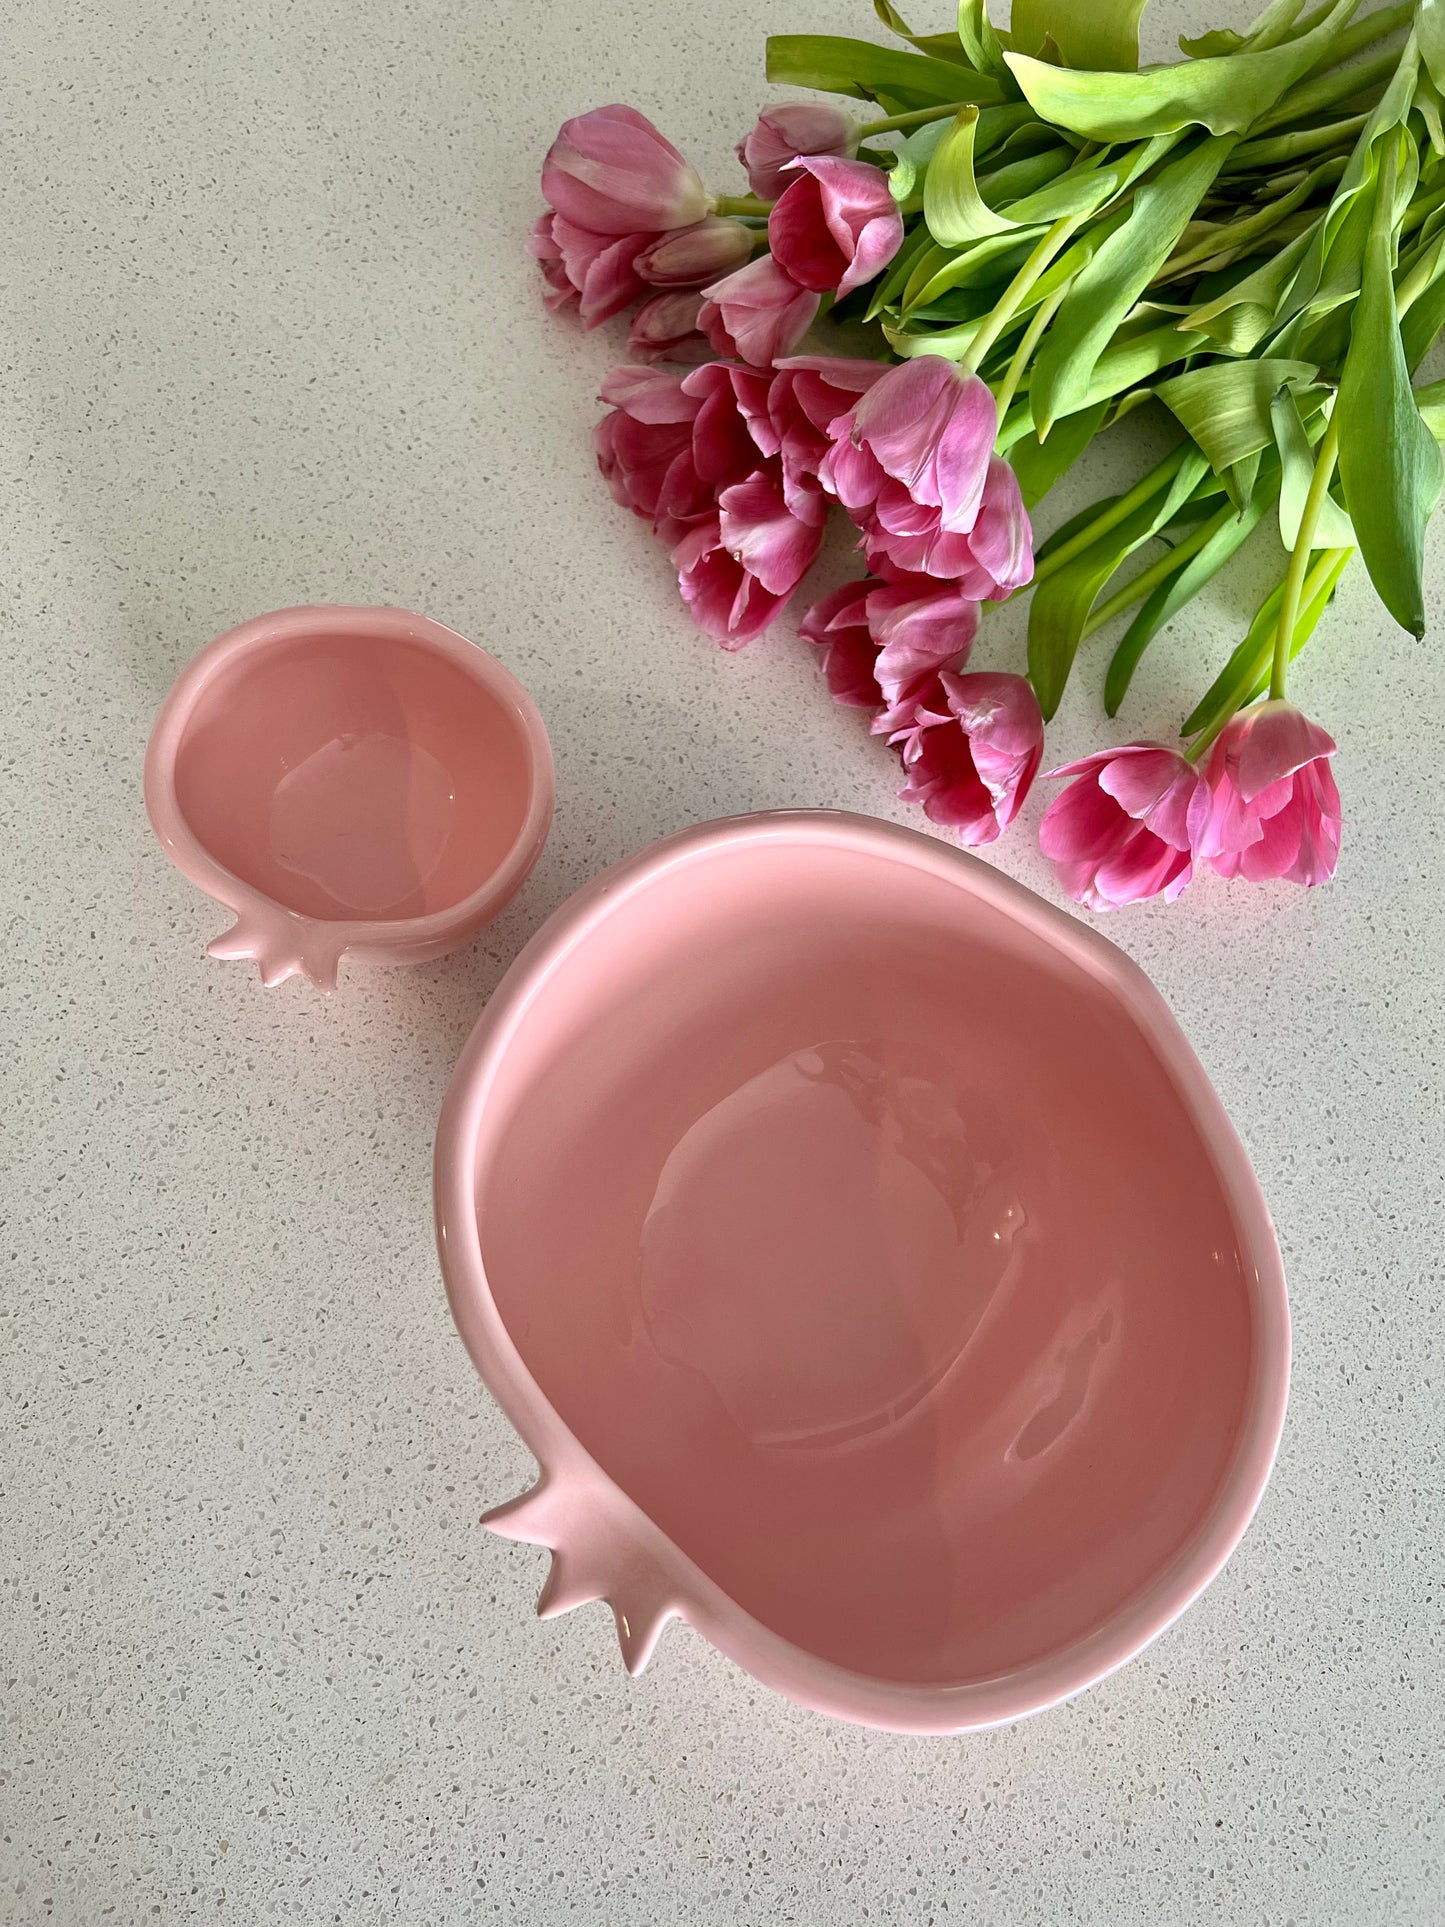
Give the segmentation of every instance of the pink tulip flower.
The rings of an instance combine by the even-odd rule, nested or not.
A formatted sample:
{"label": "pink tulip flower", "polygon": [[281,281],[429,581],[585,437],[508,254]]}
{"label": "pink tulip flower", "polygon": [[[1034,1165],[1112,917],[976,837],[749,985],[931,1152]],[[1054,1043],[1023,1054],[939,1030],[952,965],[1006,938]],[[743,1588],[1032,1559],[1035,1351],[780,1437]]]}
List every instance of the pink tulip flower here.
{"label": "pink tulip flower", "polygon": [[978,631],[979,603],[960,594],[956,586],[921,577],[912,581],[873,586],[866,601],[870,630],[879,648],[874,674],[885,708],[873,725],[875,733],[891,736],[916,729],[921,708],[937,709],[944,697],[939,684],[940,672],[961,670]]}
{"label": "pink tulip flower", "polygon": [[833,442],[828,439],[828,424],[854,409],[857,398],[889,371],[884,361],[852,360],[826,355],[792,355],[778,363],[766,404],[782,455],[784,489],[813,492],[820,486],[816,476]]}
{"label": "pink tulip flower", "polygon": [[1329,763],[1337,748],[1330,735],[1284,700],[1262,702],[1230,720],[1213,746],[1206,771],[1212,800],[1208,822],[1197,848],[1221,875],[1257,881],[1279,877],[1309,887],[1331,879],[1338,863],[1342,824],[1339,792]]}
{"label": "pink tulip flower", "polygon": [[719,355],[738,359],[757,367],[767,367],[796,348],[815,318],[821,301],[817,293],[799,287],[768,254],[704,289],[706,297],[699,323]]}
{"label": "pink tulip flower", "polygon": [[821,651],[823,672],[836,701],[874,711],[873,731],[893,739],[923,725],[926,711],[944,712],[945,702],[939,672],[963,668],[978,626],[978,605],[959,596],[953,587],[925,577],[890,584],[870,578],[844,585],[812,606],[800,626],[800,635]]}
{"label": "pink tulip flower", "polygon": [[974,529],[965,535],[943,531],[938,510],[911,502],[901,485],[889,480],[871,512],[866,506],[851,512],[862,533],[862,544],[871,567],[881,574],[927,574],[956,583],[962,593],[976,600],[1003,600],[1030,579],[1033,571],[1031,529],[1014,472],[1005,460],[991,455]]}
{"label": "pink tulip flower", "polygon": [[1012,468],[992,452],[998,424],[992,394],[980,378],[935,355],[924,355],[890,369],[868,389],[852,411],[830,424],[832,445],[819,470],[822,485],[837,496],[861,530],[870,565],[881,572],[891,568],[953,580],[971,600],[999,599],[1032,578],[1032,532]]}
{"label": "pink tulip flower", "polygon": [[616,367],[605,380],[600,397],[612,410],[596,427],[594,439],[599,465],[616,499],[647,521],[670,549],[689,527],[714,512],[719,491],[750,476],[777,447],[767,415],[768,377],[759,371],[710,361],[684,375],[633,366]]}
{"label": "pink tulip flower", "polygon": [[877,711],[882,703],[875,672],[879,649],[868,624],[867,599],[871,582],[848,582],[813,603],[798,626],[800,637],[819,651],[821,669],[835,703]]}
{"label": "pink tulip flower", "polygon": [[697,287],[712,281],[747,263],[753,253],[754,233],[739,221],[710,215],[692,226],[665,233],[645,246],[635,258],[635,271],[647,282],[662,287]]}
{"label": "pink tulip flower", "polygon": [[688,531],[673,551],[682,595],[698,624],[728,650],[740,648],[770,626],[816,557],[822,536],[824,507],[821,497],[816,502],[816,522],[806,523],[792,512],[782,496],[780,477],[761,470],[721,493],[717,513]]}
{"label": "pink tulip flower", "polygon": [[1141,742],[1102,752],[1047,773],[1075,779],[1049,806],[1040,825],[1040,848],[1055,862],[1063,889],[1077,901],[1098,911],[1159,895],[1173,902],[1187,886],[1193,874],[1193,853],[1208,820],[1211,794],[1203,777],[1179,752],[1155,743]]}
{"label": "pink tulip flower", "polygon": [[787,358],[777,364],[769,395],[769,415],[778,438],[786,483],[812,485],[830,448],[829,425],[855,408],[858,398],[887,372],[887,364],[862,359],[805,356]]}
{"label": "pink tulip flower", "polygon": [[921,725],[905,733],[900,749],[907,778],[901,799],[919,803],[932,821],[958,830],[965,845],[978,846],[994,842],[1016,815],[1034,780],[1042,755],[1044,724],[1032,687],[1021,675],[977,672],[962,675],[943,670],[938,678],[944,701],[944,713],[926,713]]}
{"label": "pink tulip flower", "polygon": [[634,267],[635,258],[649,237],[638,233],[621,236],[598,235],[577,227],[550,211],[538,217],[528,238],[528,250],[538,261],[548,288],[543,301],[553,311],[577,303],[583,325],[590,329],[619,312],[647,289]]}
{"label": "pink tulip flower", "polygon": [[651,362],[662,360],[685,364],[708,362],[712,355],[711,346],[696,326],[702,302],[701,292],[695,289],[665,289],[643,303],[634,315],[627,341],[627,351],[636,361]]}
{"label": "pink tulip flower", "polygon": [[832,425],[832,464],[838,495],[847,507],[872,507],[891,481],[918,507],[937,509],[945,531],[967,533],[972,529],[982,498],[989,457],[998,430],[994,396],[982,380],[939,355],[924,354],[893,367],[861,397],[853,411]]}
{"label": "pink tulip flower", "polygon": [[818,155],[799,158],[793,165],[795,176],[773,208],[768,221],[768,240],[774,259],[803,288],[842,295],[872,279],[894,258],[904,237],[903,220],[882,169],[864,162]]}
{"label": "pink tulip flower", "polygon": [[649,234],[691,226],[709,213],[704,185],[681,153],[642,115],[626,105],[608,105],[565,122],[544,159],[541,184],[545,199],[565,220],[598,236]]}
{"label": "pink tulip flower", "polygon": [[536,217],[528,236],[527,250],[538,262],[548,290],[543,298],[548,310],[556,311],[578,302],[579,292],[567,272],[561,247],[553,235],[554,214],[549,210]]}
{"label": "pink tulip flower", "polygon": [[798,156],[852,156],[858,142],[853,122],[838,109],[819,103],[785,103],[765,109],[754,128],[737,147],[738,158],[747,170],[752,193],[768,201],[784,193],[792,178],[785,170]]}
{"label": "pink tulip flower", "polygon": [[611,409],[593,431],[598,463],[615,499],[675,543],[683,528],[707,514],[713,506],[714,489],[699,476],[694,458],[694,426],[701,404],[683,390],[682,376],[632,366],[615,368],[604,382],[600,396]]}
{"label": "pink tulip flower", "polygon": [[718,491],[760,468],[759,456],[775,456],[779,442],[768,413],[769,376],[758,369],[711,360],[682,378],[682,391],[698,404],[694,427],[694,452],[698,473]]}

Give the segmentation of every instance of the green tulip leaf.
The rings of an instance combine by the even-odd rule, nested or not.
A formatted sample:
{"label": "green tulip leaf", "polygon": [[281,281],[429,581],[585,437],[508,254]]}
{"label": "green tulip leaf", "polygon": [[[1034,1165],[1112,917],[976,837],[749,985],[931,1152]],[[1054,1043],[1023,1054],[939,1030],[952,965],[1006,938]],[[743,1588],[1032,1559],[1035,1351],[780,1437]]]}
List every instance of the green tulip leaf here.
{"label": "green tulip leaf", "polygon": [[880,22],[897,36],[911,43],[915,40],[914,34],[890,0],[874,0],[874,10]]}
{"label": "green tulip leaf", "polygon": [[1420,52],[1436,88],[1445,91],[1445,0],[1417,0],[1414,29]]}
{"label": "green tulip leaf", "polygon": [[1442,96],[1428,67],[1419,74],[1416,86],[1414,104],[1425,124],[1432,151],[1437,158],[1445,156],[1445,122],[1442,118]]}
{"label": "green tulip leaf", "polygon": [[1046,721],[1056,712],[1088,620],[1105,586],[1126,558],[1171,521],[1208,473],[1207,459],[1191,447],[1180,457],[1169,485],[1147,499],[1091,545],[1038,582],[1030,602],[1028,633],[1028,672]]}
{"label": "green tulip leaf", "polygon": [[1445,323],[1445,272],[1439,272],[1409,309],[1400,322],[1401,340],[1408,368],[1413,373],[1433,345]]}
{"label": "green tulip leaf", "polygon": [[1209,271],[1210,262],[1222,265],[1257,254],[1261,239],[1282,223],[1313,194],[1321,182],[1339,171],[1340,162],[1326,162],[1304,173],[1287,193],[1277,194],[1252,214],[1225,221],[1192,222],[1183,235],[1180,250],[1172,256],[1159,277],[1161,281],[1181,279],[1186,272],[1197,275]]}
{"label": "green tulip leaf", "polygon": [[1228,289],[1195,308],[1184,317],[1181,325],[1208,335],[1231,354],[1249,354],[1269,332],[1311,245],[1311,233],[1305,232]]}
{"label": "green tulip leaf", "polygon": [[[1421,63],[1413,35],[1399,57],[1393,74],[1360,133],[1326,213],[1312,234],[1310,246],[1277,317],[1285,323],[1301,313],[1321,314],[1354,298],[1359,291],[1375,203],[1382,142],[1407,124]],[[1414,192],[1420,163],[1413,139],[1405,143],[1404,165],[1394,174],[1394,219],[1399,219]]]}
{"label": "green tulip leaf", "polygon": [[1248,36],[1232,29],[1213,29],[1196,36],[1179,36],[1178,45],[1188,58],[1197,59],[1224,57],[1244,51]]}
{"label": "green tulip leaf", "polygon": [[1100,399],[1121,395],[1145,382],[1162,368],[1184,359],[1207,344],[1207,338],[1197,333],[1187,333],[1172,325],[1158,327],[1115,344],[1099,357],[1090,377],[1081,406],[1086,407]]}
{"label": "green tulip leaf", "polygon": [[1130,217],[1104,241],[1076,277],[1036,358],[1030,390],[1035,421],[1042,436],[1055,420],[1085,405],[1095,364],[1171,252],[1234,143],[1231,136],[1199,140],[1135,190]]}
{"label": "green tulip leaf", "polygon": [[1087,530],[1103,515],[1114,508],[1121,498],[1117,496],[1108,496],[1086,506],[1059,526],[1036,550],[1035,558],[1036,564],[1046,561],[1051,554],[1080,534]]}
{"label": "green tulip leaf", "polygon": [[1257,489],[1249,508],[1241,512],[1230,501],[1209,520],[1200,546],[1181,561],[1178,570],[1161,582],[1137,612],[1115,650],[1106,677],[1104,698],[1107,715],[1116,716],[1149,643],[1210,581],[1256,529],[1268,505],[1267,493]]}
{"label": "green tulip leaf", "polygon": [[1377,187],[1362,284],[1337,401],[1341,482],[1362,555],[1379,596],[1398,623],[1418,637],[1424,634],[1423,549],[1425,528],[1439,498],[1444,477],[1440,447],[1421,418],[1411,389],[1408,364],[1395,311],[1393,276],[1395,183],[1398,166],[1396,144],[1412,144],[1398,134],[1388,143]]}
{"label": "green tulip leaf", "polygon": [[[1283,599],[1284,582],[1277,584],[1262,603],[1245,637],[1180,730],[1185,737],[1210,730],[1236,712],[1268,678]],[[1315,559],[1291,642],[1291,658],[1303,647],[1324,613],[1353,550],[1324,551]]]}
{"label": "green tulip leaf", "polygon": [[954,62],[844,37],[813,35],[779,35],[766,40],[768,81],[860,98],[914,101],[920,107],[969,100],[979,103],[998,103],[1003,97],[1000,83]]}
{"label": "green tulip leaf", "polygon": [[[915,310],[932,303],[949,290],[993,284],[1001,290],[1026,257],[1031,244],[1029,238],[1007,233],[987,238],[959,251],[932,250],[921,263],[916,288],[911,280],[903,301],[904,310],[911,316]],[[940,264],[934,261],[934,255],[944,256]]]}
{"label": "green tulip leaf", "polygon": [[[1241,133],[1262,117],[1288,88],[1328,58],[1339,35],[1357,7],[1359,0],[1339,0],[1314,30],[1274,47],[1170,64],[1136,73],[1104,74],[1056,67],[1014,51],[1004,56],[1026,98],[1041,117],[1089,139],[1109,142],[1131,140],[1201,124],[1213,134]],[[1091,15],[1098,0],[1086,7],[1074,5],[1070,11]]]}
{"label": "green tulip leaf", "polygon": [[1008,450],[1008,458],[1017,475],[1026,508],[1033,509],[1081,456],[1101,429],[1110,405],[1107,398],[1069,417],[1042,444],[1038,441],[1026,412],[1020,411],[1025,432]]}
{"label": "green tulip leaf", "polygon": [[888,176],[890,194],[900,205],[910,199],[947,129],[947,120],[936,120],[917,129],[898,145]]}
{"label": "green tulip leaf", "polygon": [[[975,162],[996,150],[1006,150],[1018,134],[1042,134],[1049,145],[1058,148],[1058,139],[1053,130],[1045,129],[1025,103],[1018,103],[996,107],[983,107],[978,114],[974,143]],[[945,118],[926,123],[900,143],[889,177],[890,190],[896,202],[908,201],[952,124]]]}
{"label": "green tulip leaf", "polygon": [[877,283],[864,320],[871,321],[902,296],[913,273],[933,253],[942,253],[934,248],[926,228],[921,224],[905,241],[884,277]]}
{"label": "green tulip leaf", "polygon": [[990,22],[986,0],[959,0],[957,33],[965,56],[971,66],[981,74],[1012,83],[1003,56],[1005,41]]}
{"label": "green tulip leaf", "polygon": [[1012,0],[1011,43],[1020,53],[1037,55],[1050,38],[1058,48],[1065,64],[1074,69],[1135,72],[1139,64],[1139,22],[1148,0],[1047,0]]}
{"label": "green tulip leaf", "polygon": [[1445,379],[1415,390],[1415,401],[1422,420],[1438,442],[1445,443]]}
{"label": "green tulip leaf", "polygon": [[[1281,464],[1281,482],[1279,498],[1279,524],[1281,540],[1286,551],[1293,551],[1298,540],[1301,522],[1317,459],[1294,394],[1283,388],[1271,400],[1271,415],[1274,437]],[[1355,547],[1356,537],[1350,519],[1330,495],[1326,494],[1314,534],[1314,547]]]}
{"label": "green tulip leaf", "polygon": [[[1230,54],[1245,50],[1265,50],[1290,36],[1303,7],[1303,0],[1272,0],[1253,25],[1242,34],[1230,29],[1212,30],[1195,37],[1180,36],[1178,43],[1187,56],[1194,59]],[[1316,10],[1297,31],[1301,33],[1309,30],[1328,14],[1328,4]]]}
{"label": "green tulip leaf", "polygon": [[1287,386],[1301,387],[1313,381],[1318,372],[1316,365],[1300,361],[1268,359],[1212,362],[1156,384],[1155,393],[1208,456],[1212,467],[1220,472],[1267,447],[1275,437],[1270,405],[1277,390]]}
{"label": "green tulip leaf", "polygon": [[[973,106],[963,107],[933,152],[924,185],[924,217],[931,232],[942,246],[962,246],[973,240],[1045,226],[1065,217],[1086,218],[1104,209],[1167,148],[1167,143],[1140,145],[1112,164],[1100,165],[1100,157],[1079,162],[1070,148],[1057,146],[1006,164],[980,183],[976,173],[978,131],[982,118]],[[986,201],[981,188],[986,185],[991,195]]]}
{"label": "green tulip leaf", "polygon": [[874,0],[874,10],[881,24],[897,36],[921,52],[958,65],[970,67],[974,65],[956,33],[931,34],[921,35],[914,32],[890,0]]}
{"label": "green tulip leaf", "polygon": [[1228,495],[1242,514],[1248,510],[1253,500],[1256,481],[1260,470],[1262,451],[1256,451],[1251,454],[1244,456],[1224,470],[1220,478]]}

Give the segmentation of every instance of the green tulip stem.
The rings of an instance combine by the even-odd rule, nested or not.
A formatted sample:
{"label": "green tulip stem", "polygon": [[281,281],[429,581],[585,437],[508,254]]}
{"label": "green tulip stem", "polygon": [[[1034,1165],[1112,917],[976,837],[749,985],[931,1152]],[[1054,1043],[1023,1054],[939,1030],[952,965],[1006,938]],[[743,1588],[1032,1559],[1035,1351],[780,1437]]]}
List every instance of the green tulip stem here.
{"label": "green tulip stem", "polygon": [[1111,597],[1093,609],[1084,626],[1083,635],[1086,639],[1135,604],[1142,601],[1204,546],[1218,531],[1223,522],[1238,513],[1229,502],[1218,515],[1200,523],[1169,548],[1165,554],[1135,576]]}
{"label": "green tulip stem", "polygon": [[1276,634],[1269,694],[1272,700],[1282,700],[1285,695],[1288,664],[1315,535],[1337,459],[1339,443],[1338,415],[1332,417],[1321,441],[1286,580]]}
{"label": "green tulip stem", "polygon": [[1172,479],[1193,444],[1185,439],[1130,490],[1101,512],[1099,516],[1049,553],[1039,562],[1030,586],[1035,586],[1092,545],[1104,535],[1128,518],[1137,508],[1160,492]]}
{"label": "green tulip stem", "polygon": [[964,106],[975,104],[967,102],[955,102],[902,113],[865,123],[857,129],[857,137],[860,142],[889,132],[912,129],[942,119],[954,117]]}
{"label": "green tulip stem", "polygon": [[1072,284],[1072,280],[1063,283],[1039,306],[1020,342],[997,394],[998,420],[1002,425],[1035,349]]}
{"label": "green tulip stem", "polygon": [[721,217],[765,217],[770,213],[774,203],[753,195],[717,196],[712,198],[712,211]]}
{"label": "green tulip stem", "polygon": [[962,359],[963,368],[976,372],[987,354],[1012,321],[1038,281],[1080,224],[1080,215],[1067,215],[1055,222],[1041,238],[983,323]]}

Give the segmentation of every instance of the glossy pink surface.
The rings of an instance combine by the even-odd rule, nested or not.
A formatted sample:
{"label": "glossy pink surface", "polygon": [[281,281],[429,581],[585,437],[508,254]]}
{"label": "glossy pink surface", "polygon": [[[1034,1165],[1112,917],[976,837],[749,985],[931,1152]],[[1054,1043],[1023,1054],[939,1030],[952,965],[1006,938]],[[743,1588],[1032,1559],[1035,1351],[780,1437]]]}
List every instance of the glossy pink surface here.
{"label": "glossy pink surface", "polygon": [[237,927],[210,945],[212,955],[254,957],[267,984],[299,972],[329,989],[344,951],[380,962],[422,961],[463,943],[517,891],[541,849],[552,814],[551,755],[536,707],[510,674],[472,643],[426,618],[388,609],[322,607],[289,610],[258,618],[213,643],[183,671],[158,718],[147,757],[146,798],[154,826],[169,854],[192,880],[238,913]]}
{"label": "glossy pink surface", "polygon": [[1283,1417],[1289,1325],[1276,1242],[1244,1155],[1184,1038],[1141,973],[1106,941],[978,862],[933,839],[858,817],[800,811],[704,826],[630,860],[564,906],[518,961],[472,1035],[449,1091],[436,1150],[440,1248],[453,1310],[478,1366],[543,1466],[542,1485],[496,1518],[496,1529],[555,1548],[545,1612],[600,1596],[612,1600],[629,1665],[643,1664],[664,1618],[681,1614],[757,1675],[803,1702],[873,1724],[940,1732],[1010,1720],[1079,1689],[1135,1653],[1205,1585],[1241,1534],[1266,1479]]}

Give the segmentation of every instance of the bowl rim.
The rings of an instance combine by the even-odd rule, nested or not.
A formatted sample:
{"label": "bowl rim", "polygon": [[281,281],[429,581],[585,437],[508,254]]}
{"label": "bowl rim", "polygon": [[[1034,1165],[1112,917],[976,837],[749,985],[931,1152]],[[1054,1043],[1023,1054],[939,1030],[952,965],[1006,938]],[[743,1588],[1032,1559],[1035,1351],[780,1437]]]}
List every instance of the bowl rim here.
{"label": "bowl rim", "polygon": [[[550,744],[538,706],[514,674],[477,643],[429,617],[387,605],[314,604],[293,606],[253,617],[206,644],[179,672],[155,718],[144,759],[144,798],[151,825],[170,859],[189,880],[244,921],[284,919],[298,931],[323,933],[324,948],[336,958],[348,950],[370,947],[387,950],[443,948],[471,933],[512,899],[535,863],[549,831],[555,802],[555,772]],[[196,837],[175,793],[178,750],[199,702],[214,680],[238,660],[285,642],[313,636],[319,640],[357,634],[432,650],[486,689],[518,722],[527,753],[528,797],[522,824],[502,860],[472,893],[443,909],[407,919],[314,917],[280,902],[222,865]]]}
{"label": "bowl rim", "polygon": [[[440,1113],[434,1157],[435,1233],[451,1313],[480,1376],[540,1465],[533,1490],[487,1517],[497,1532],[551,1547],[555,1566],[538,1610],[545,1615],[597,1597],[612,1603],[629,1670],[641,1670],[667,1617],[682,1617],[743,1669],[795,1702],[867,1726],[915,1734],[955,1733],[1007,1724],[1072,1697],[1124,1665],[1173,1624],[1221,1570],[1252,1519],[1274,1463],[1285,1418],[1290,1364],[1290,1323],[1282,1258],[1265,1200],[1240,1139],[1175,1017],[1142,969],[1102,934],[983,861],[926,833],[849,811],[769,810],[705,823],[662,839],[595,877],[551,915],[517,957],[479,1018],[459,1057]],[[938,873],[1032,930],[1113,989],[1160,1059],[1189,1111],[1226,1194],[1249,1270],[1253,1341],[1245,1404],[1231,1460],[1211,1506],[1173,1557],[1107,1620],[1073,1644],[1000,1678],[951,1686],[879,1680],[821,1659],[754,1619],[667,1537],[576,1440],[524,1363],[489,1292],[476,1215],[479,1142],[486,1102],[504,1055],[543,983],[600,922],[667,871],[720,850],[782,839],[866,850]],[[606,1554],[592,1558],[592,1574],[577,1571],[579,1544],[596,1544],[601,1533],[627,1542],[608,1576]],[[625,1595],[646,1595],[644,1637],[630,1637]]]}

